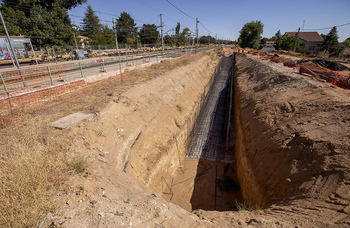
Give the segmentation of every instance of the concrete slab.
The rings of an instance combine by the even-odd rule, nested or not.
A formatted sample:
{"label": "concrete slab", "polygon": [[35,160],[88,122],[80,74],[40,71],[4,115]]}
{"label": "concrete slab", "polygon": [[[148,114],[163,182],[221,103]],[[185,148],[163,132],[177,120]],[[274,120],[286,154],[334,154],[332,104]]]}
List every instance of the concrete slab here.
{"label": "concrete slab", "polygon": [[96,115],[92,114],[86,114],[81,112],[77,112],[61,118],[56,121],[49,124],[51,126],[60,129],[64,129],[71,126],[76,124],[86,119],[92,118]]}

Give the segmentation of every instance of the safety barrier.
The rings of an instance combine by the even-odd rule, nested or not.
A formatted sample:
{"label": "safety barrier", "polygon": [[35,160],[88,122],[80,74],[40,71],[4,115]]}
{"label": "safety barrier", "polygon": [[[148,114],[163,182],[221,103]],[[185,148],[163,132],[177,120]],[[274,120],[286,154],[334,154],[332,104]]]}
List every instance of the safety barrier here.
{"label": "safety barrier", "polygon": [[[89,67],[86,61],[75,61],[70,63],[49,65],[18,70],[12,70],[0,72],[1,83],[2,87],[0,90],[0,128],[2,124],[1,120],[6,115],[18,113],[26,113],[48,108],[82,96],[88,95],[109,87],[129,80],[129,74],[125,74],[129,69],[133,69],[143,65],[147,65],[161,61],[162,57],[157,55],[153,56],[148,55],[147,58],[135,58],[129,57],[128,61],[119,62],[106,66],[104,64],[104,59],[100,62],[93,61],[93,67]],[[177,57],[182,56],[187,53],[178,52],[171,55],[166,55],[163,59],[167,57]]]}

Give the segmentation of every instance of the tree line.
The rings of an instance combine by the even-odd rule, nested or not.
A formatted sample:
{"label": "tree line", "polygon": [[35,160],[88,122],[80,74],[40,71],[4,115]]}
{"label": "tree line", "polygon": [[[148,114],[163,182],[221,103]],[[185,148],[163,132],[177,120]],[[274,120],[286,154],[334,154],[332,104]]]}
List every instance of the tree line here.
{"label": "tree line", "polygon": [[[281,35],[280,29],[273,37],[269,38],[262,37],[264,24],[260,21],[252,21],[245,24],[240,31],[240,35],[237,42],[241,47],[245,48],[262,49],[265,45],[267,41],[274,41],[274,46],[276,50],[284,50],[288,51],[293,50],[296,40],[296,36]],[[339,43],[338,38],[339,40],[337,29],[338,28],[334,26],[328,34],[322,34],[320,35],[324,40],[319,50],[328,52],[330,57],[335,57],[345,49],[345,45],[350,47],[350,37],[346,39],[343,43]],[[303,52],[304,48],[302,42],[298,40],[296,48],[296,52]]]}
{"label": "tree line", "polygon": [[[114,29],[117,33],[118,43],[122,45],[127,44],[158,44],[161,42],[160,31],[160,27],[154,24],[143,24],[142,27],[137,27],[135,22],[131,15],[126,12],[122,12],[118,18],[116,18],[115,28],[102,23],[90,5],[88,5],[81,24],[73,24],[68,14],[68,10],[74,8],[87,2],[87,0],[3,0],[0,6],[0,10],[2,14],[10,36],[18,36],[23,35],[30,38],[34,46],[73,46],[75,42],[73,37],[73,33],[77,36],[85,36],[89,38],[89,45],[116,45]],[[173,35],[168,34],[169,31],[164,31],[164,43],[167,45],[180,45],[184,43],[189,44],[197,43],[189,28],[186,27],[181,30],[179,21],[176,27],[170,31],[175,31]],[[199,43],[214,43],[216,38],[208,36],[203,36],[199,38]],[[4,28],[0,25],[0,35],[5,35]]]}

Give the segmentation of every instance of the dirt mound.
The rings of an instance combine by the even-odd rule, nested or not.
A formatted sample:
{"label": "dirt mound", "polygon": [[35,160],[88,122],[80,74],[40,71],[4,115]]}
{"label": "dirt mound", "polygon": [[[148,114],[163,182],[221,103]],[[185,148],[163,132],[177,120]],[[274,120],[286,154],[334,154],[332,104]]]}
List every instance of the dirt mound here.
{"label": "dirt mound", "polygon": [[[350,115],[350,100],[349,93],[335,89],[326,84],[306,78],[296,74],[291,74],[292,70],[274,65],[275,70],[265,62],[253,57],[237,54],[235,76],[236,74],[236,122],[237,126],[236,149],[237,168],[243,196],[247,204],[253,206],[268,207],[272,205],[272,209],[268,209],[269,213],[276,214],[290,218],[294,216],[301,217],[305,214],[311,219],[317,220],[329,224],[345,225],[349,223],[350,183],[350,161],[349,156],[350,146],[348,133],[350,128],[347,123]],[[295,214],[294,210],[301,212]]]}

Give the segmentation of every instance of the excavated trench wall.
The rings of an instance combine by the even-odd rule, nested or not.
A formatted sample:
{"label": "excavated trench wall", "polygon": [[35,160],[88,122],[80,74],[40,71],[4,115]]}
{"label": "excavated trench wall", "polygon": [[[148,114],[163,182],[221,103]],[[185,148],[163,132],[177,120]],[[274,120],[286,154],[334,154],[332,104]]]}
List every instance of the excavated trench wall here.
{"label": "excavated trench wall", "polygon": [[[126,154],[122,160],[124,161],[124,171],[131,173],[152,190],[158,193],[164,192],[170,193],[170,189],[171,181],[176,170],[182,165],[181,163],[185,156],[185,146],[200,110],[201,100],[207,94],[212,81],[212,77],[219,59],[214,57],[205,56],[199,60],[188,65],[175,70],[146,83],[140,88],[135,88],[127,93],[120,99],[119,103],[130,103],[131,108],[142,112],[141,121],[132,137],[134,141],[131,146],[130,152]],[[133,105],[137,99],[137,106]]]}
{"label": "excavated trench wall", "polygon": [[308,198],[313,198],[325,200],[334,195],[341,195],[344,184],[348,179],[345,162],[349,159],[344,155],[349,147],[344,145],[347,126],[342,118],[346,118],[349,112],[345,97],[329,86],[294,73],[293,69],[279,67],[253,56],[236,53],[234,73],[235,95],[235,121],[236,141],[235,152],[237,168],[237,173],[244,201],[248,206],[264,208],[285,199]]}

